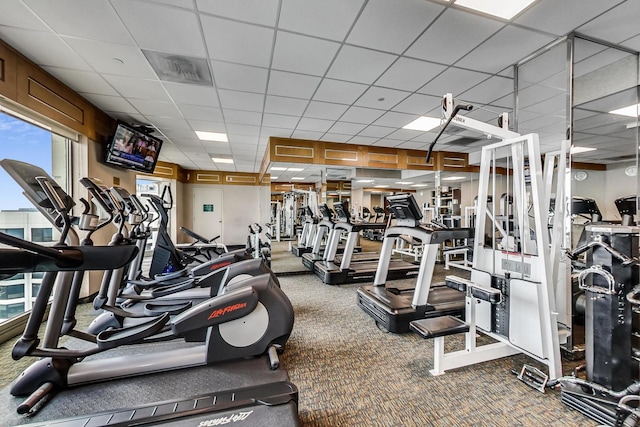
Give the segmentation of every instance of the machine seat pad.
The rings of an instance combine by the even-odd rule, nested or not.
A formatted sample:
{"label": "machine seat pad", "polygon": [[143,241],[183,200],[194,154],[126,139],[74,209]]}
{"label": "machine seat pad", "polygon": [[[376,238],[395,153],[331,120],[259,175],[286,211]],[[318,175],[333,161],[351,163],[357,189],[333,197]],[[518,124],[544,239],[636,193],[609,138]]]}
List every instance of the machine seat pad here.
{"label": "machine seat pad", "polygon": [[410,322],[410,329],[426,339],[439,337],[461,333],[465,333],[469,331],[469,325],[455,316],[441,316],[431,318],[416,320]]}

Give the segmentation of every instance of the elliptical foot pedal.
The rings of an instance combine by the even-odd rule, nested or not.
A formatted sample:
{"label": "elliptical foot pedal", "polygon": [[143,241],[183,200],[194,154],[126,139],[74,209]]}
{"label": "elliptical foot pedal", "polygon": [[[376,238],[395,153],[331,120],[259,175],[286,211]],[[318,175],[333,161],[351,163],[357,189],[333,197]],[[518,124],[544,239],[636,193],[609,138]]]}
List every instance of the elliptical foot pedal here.
{"label": "elliptical foot pedal", "polygon": [[545,392],[545,389],[550,378],[543,372],[537,368],[530,365],[524,364],[520,372],[517,376],[518,379],[526,384],[531,387],[543,393]]}
{"label": "elliptical foot pedal", "polygon": [[192,305],[191,301],[177,303],[176,302],[158,303],[148,303],[144,304],[144,311],[145,315],[150,316],[159,316],[167,312],[170,315],[176,315],[181,313],[189,309]]}

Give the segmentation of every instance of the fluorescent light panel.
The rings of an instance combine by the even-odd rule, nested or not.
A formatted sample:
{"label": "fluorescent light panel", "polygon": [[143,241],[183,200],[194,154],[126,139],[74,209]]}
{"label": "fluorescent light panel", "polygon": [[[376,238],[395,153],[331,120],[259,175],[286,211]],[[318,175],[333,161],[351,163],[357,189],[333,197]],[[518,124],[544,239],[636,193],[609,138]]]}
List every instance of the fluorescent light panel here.
{"label": "fluorescent light panel", "polygon": [[621,115],[631,117],[639,117],[640,115],[640,104],[635,104],[637,105],[632,105],[622,108],[616,110],[610,111],[608,112],[611,114]]}
{"label": "fluorescent light panel", "polygon": [[401,182],[396,182],[396,184],[405,185],[409,185],[413,184],[413,182],[399,181]]}
{"label": "fluorescent light panel", "polygon": [[358,183],[371,183],[375,181],[376,180],[370,179],[362,179],[355,181]]}
{"label": "fluorescent light panel", "polygon": [[285,171],[288,169],[284,167],[271,167],[270,170],[273,171]]}
{"label": "fluorescent light panel", "polygon": [[211,158],[214,162],[219,163],[233,164],[234,163],[233,159],[227,158],[219,158],[213,157]]}
{"label": "fluorescent light panel", "polygon": [[474,10],[494,16],[508,20],[511,19],[535,1],[536,0],[510,0],[506,1],[488,0],[456,0],[455,4],[459,6]]}
{"label": "fluorescent light panel", "polygon": [[450,176],[452,177],[446,177],[441,179],[444,180],[451,181],[458,180],[462,180],[466,178],[463,176]]}
{"label": "fluorescent light panel", "polygon": [[422,131],[426,132],[431,130],[439,126],[441,122],[440,118],[429,117],[423,116],[416,119],[410,123],[404,126],[403,129]]}
{"label": "fluorescent light panel", "polygon": [[292,177],[291,180],[305,180],[305,178],[303,177]]}
{"label": "fluorescent light panel", "polygon": [[289,168],[286,170],[294,172],[299,172],[304,170],[304,168]]}
{"label": "fluorescent light panel", "polygon": [[227,134],[223,133],[210,132],[202,131],[195,131],[196,134],[200,140],[208,141],[227,142],[228,142],[228,139]]}
{"label": "fluorescent light panel", "polygon": [[587,152],[594,151],[597,149],[595,148],[583,147],[573,146],[571,149],[571,154],[575,154]]}
{"label": "fluorescent light panel", "polygon": [[387,188],[390,186],[388,185],[376,185],[375,188]]}

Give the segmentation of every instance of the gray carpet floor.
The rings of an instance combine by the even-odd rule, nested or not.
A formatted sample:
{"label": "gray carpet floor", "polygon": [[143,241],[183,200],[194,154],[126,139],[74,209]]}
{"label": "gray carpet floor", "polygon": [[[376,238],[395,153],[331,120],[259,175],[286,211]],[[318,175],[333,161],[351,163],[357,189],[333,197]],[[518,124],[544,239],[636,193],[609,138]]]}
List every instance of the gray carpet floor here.
{"label": "gray carpet floor", "polygon": [[[312,274],[279,277],[281,285],[293,303],[296,315],[294,330],[281,358],[288,370],[290,381],[297,385],[300,391],[299,417],[305,426],[593,426],[597,424],[559,402],[559,391],[551,390],[542,395],[517,380],[510,371],[532,361],[523,356],[515,356],[451,371],[435,378],[428,372],[433,366],[433,343],[414,334],[395,335],[383,332],[376,327],[372,319],[356,306],[357,284],[334,286],[325,285]],[[10,343],[0,346],[0,385],[4,386],[23,369],[23,363],[10,360]],[[293,268],[302,261],[289,253],[287,244],[273,246],[273,269],[277,272],[283,262]],[[462,335],[449,339],[448,349],[462,348]],[[437,277],[441,278],[444,273],[438,265]]]}

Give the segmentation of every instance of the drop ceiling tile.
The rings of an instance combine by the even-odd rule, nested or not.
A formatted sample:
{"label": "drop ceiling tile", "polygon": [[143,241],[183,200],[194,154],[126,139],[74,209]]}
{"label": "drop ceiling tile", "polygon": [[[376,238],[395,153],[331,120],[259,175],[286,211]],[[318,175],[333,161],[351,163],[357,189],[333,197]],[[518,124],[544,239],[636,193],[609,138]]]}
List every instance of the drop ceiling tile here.
{"label": "drop ceiling tile", "polygon": [[340,143],[347,142],[351,137],[351,135],[332,133],[325,133],[320,139],[320,140],[330,142],[335,142]]}
{"label": "drop ceiling tile", "polygon": [[368,145],[372,145],[381,139],[377,137],[370,137],[357,135],[349,139],[348,143],[353,144]]}
{"label": "drop ceiling tile", "polygon": [[267,84],[268,74],[268,69],[218,61],[211,61],[214,78],[216,86],[222,89],[237,90],[260,93],[265,93]]}
{"label": "drop ceiling tile", "polygon": [[0,26],[6,26],[27,29],[37,31],[46,31],[49,29],[44,22],[38,17],[27,7],[21,2],[4,2],[3,7],[2,14],[0,14]]}
{"label": "drop ceiling tile", "polygon": [[199,85],[194,85],[169,82],[162,82],[163,85],[173,101],[179,104],[187,104],[214,107],[218,107],[220,106],[215,89],[211,87],[206,87]]}
{"label": "drop ceiling tile", "polygon": [[298,117],[302,116],[308,102],[307,100],[267,95],[264,111],[270,113],[289,115]]}
{"label": "drop ceiling tile", "polygon": [[428,60],[445,64],[453,64],[505,25],[495,20],[456,9],[449,8],[443,14],[406,52],[407,56]]}
{"label": "drop ceiling tile", "polygon": [[261,94],[250,93],[246,92],[226,90],[218,90],[218,94],[221,106],[225,109],[227,108],[241,110],[261,112],[263,109],[265,100],[265,96]]}
{"label": "drop ceiling tile", "polygon": [[236,124],[227,124],[227,130],[229,135],[239,135],[252,136],[256,137],[260,135],[260,127],[256,126]]}
{"label": "drop ceiling tile", "polygon": [[340,119],[343,121],[357,123],[368,124],[372,123],[377,119],[383,114],[384,114],[385,110],[374,109],[355,106],[351,106]]}
{"label": "drop ceiling tile", "polygon": [[396,56],[371,50],[345,45],[341,49],[332,65],[327,73],[327,77],[348,81],[370,84],[374,82],[397,58]]}
{"label": "drop ceiling tile", "polygon": [[82,70],[87,71],[91,70],[86,61],[72,49],[62,40],[54,34],[46,32],[35,32],[26,30],[7,27],[0,27],[0,37],[4,42],[8,44],[38,65]]}
{"label": "drop ceiling tile", "polygon": [[359,136],[382,138],[386,137],[390,134],[396,130],[396,128],[379,126],[372,125],[367,127],[361,131],[358,135]]}
{"label": "drop ceiling tile", "polygon": [[400,2],[391,2],[383,0],[370,0],[361,14],[347,39],[348,43],[395,53],[402,53],[437,16],[445,8],[441,5],[418,0],[407,0]]}
{"label": "drop ceiling tile", "polygon": [[261,128],[260,139],[260,144],[262,144],[264,139],[265,145],[268,141],[268,138],[272,136],[275,137],[279,137],[288,138],[292,135],[293,129],[289,129],[270,127],[264,126]]}
{"label": "drop ceiling tile", "polygon": [[270,62],[274,33],[273,29],[207,16],[200,15],[202,26],[209,55],[218,60],[262,67],[268,67]]}
{"label": "drop ceiling tile", "polygon": [[633,37],[621,43],[621,45],[625,47],[636,51],[640,51],[640,35]]}
{"label": "drop ceiling tile", "polygon": [[[627,1],[622,3],[605,13],[577,28],[578,32],[596,39],[605,40],[611,43],[618,43],[635,36],[638,35],[638,23],[637,19],[626,19],[631,16],[637,17],[640,16],[640,6],[637,1]],[[599,9],[603,6],[589,4],[595,9]],[[614,3],[610,0],[606,2],[597,2],[598,4],[603,3],[607,4]]]}
{"label": "drop ceiling tile", "polygon": [[146,115],[160,116],[171,117],[181,117],[180,113],[176,106],[171,102],[163,102],[150,100],[138,99],[129,99],[129,102],[137,109],[141,112]]}
{"label": "drop ceiling tile", "polygon": [[292,134],[292,138],[302,139],[309,140],[318,140],[323,136],[325,132],[315,131],[296,129]]}
{"label": "drop ceiling tile", "polygon": [[296,130],[300,130],[320,132],[324,133],[324,132],[328,131],[330,127],[334,124],[334,120],[329,120],[309,118],[301,118],[297,126]]}
{"label": "drop ceiling tile", "polygon": [[337,122],[330,128],[330,133],[342,134],[347,135],[354,135],[363,130],[366,126],[366,125],[354,123],[342,122]]}
{"label": "drop ceiling tile", "polygon": [[199,11],[231,19],[270,26],[275,26],[278,9],[278,0],[217,0],[213,2],[206,0],[195,0]]}
{"label": "drop ceiling tile", "polygon": [[[147,115],[146,118],[149,119],[150,123],[160,129],[167,132],[173,137],[179,135],[184,138],[196,138],[196,136],[189,124],[184,118],[180,118],[162,117]],[[172,133],[174,132],[181,132],[179,133]]]}
{"label": "drop ceiling tile", "polygon": [[87,100],[95,105],[99,105],[103,110],[110,112],[114,112],[128,114],[139,114],[140,112],[126,100],[124,98],[117,96],[112,96],[96,94],[85,94],[85,97]]}
{"label": "drop ceiling tile", "polygon": [[265,113],[263,116],[263,120],[262,122],[264,126],[295,129],[298,122],[300,120],[298,116],[291,116],[276,114]]}
{"label": "drop ceiling tile", "polygon": [[112,75],[103,75],[106,81],[123,96],[127,98],[134,98],[152,100],[166,102],[171,102],[172,100],[165,91],[164,88],[160,82],[156,80],[147,80],[143,79]]}
{"label": "drop ceiling tile", "polygon": [[524,25],[536,30],[548,32],[560,36],[564,35],[579,27],[619,3],[619,0],[567,0],[560,2],[552,0],[540,0],[533,7],[529,8],[513,21],[519,24]]}
{"label": "drop ceiling tile", "polygon": [[182,113],[184,117],[188,120],[201,120],[212,121],[222,123],[223,119],[221,111],[219,108],[202,106],[186,104],[179,104],[178,106]]}
{"label": "drop ceiling tile", "polygon": [[158,3],[168,5],[176,7],[180,7],[186,9],[193,10],[194,5],[193,0],[149,0],[156,3]]}
{"label": "drop ceiling tile", "polygon": [[204,120],[200,120],[192,119],[194,120],[187,119],[187,121],[193,130],[211,132],[226,133],[229,127],[225,128],[224,124],[219,122],[217,123],[212,121]]}
{"label": "drop ceiling tile", "polygon": [[375,82],[376,86],[380,86],[385,87],[410,91],[415,91],[447,68],[446,66],[429,62],[403,57],[401,57]]}
{"label": "drop ceiling tile", "polygon": [[547,35],[508,25],[498,32],[456,63],[457,66],[492,73],[498,72],[515,63],[551,42],[553,38]]}
{"label": "drop ceiling tile", "polygon": [[398,129],[386,136],[386,139],[390,139],[399,140],[405,141],[410,140],[424,133],[423,132],[414,130],[404,129]]}
{"label": "drop ceiling tile", "polygon": [[224,118],[226,123],[246,124],[253,125],[261,125],[262,121],[262,114],[259,112],[225,109],[224,112]]}
{"label": "drop ceiling tile", "polygon": [[438,76],[417,91],[420,93],[441,97],[447,93],[451,93],[456,96],[490,77],[488,74],[486,74],[454,67],[450,67],[443,73]]}
{"label": "drop ceiling tile", "polygon": [[64,68],[52,67],[42,67],[48,72],[62,82],[71,87],[73,86],[78,93],[91,93],[105,95],[118,96],[118,93],[98,74],[87,71],[73,70]]}
{"label": "drop ceiling tile", "polygon": [[88,62],[96,71],[100,73],[149,79],[157,79],[156,75],[145,57],[137,47],[104,42],[73,38],[64,38],[64,41]]}
{"label": "drop ceiling tile", "polygon": [[371,86],[355,103],[357,105],[362,107],[384,109],[389,109],[408,97],[411,93],[402,91]]}
{"label": "drop ceiling tile", "polygon": [[394,112],[387,112],[379,118],[374,122],[375,125],[384,126],[388,126],[392,127],[401,128],[407,124],[411,122],[418,117],[414,114],[409,114]]}
{"label": "drop ceiling tile", "polygon": [[304,113],[304,117],[332,120],[336,120],[340,118],[345,111],[349,108],[347,105],[331,103],[316,101],[311,101],[307,107]]}
{"label": "drop ceiling tile", "polygon": [[178,53],[185,56],[204,57],[206,52],[202,39],[198,17],[194,12],[146,2],[126,0],[112,0],[111,3],[139,47],[169,53]]}
{"label": "drop ceiling tile", "polygon": [[236,147],[236,146],[241,148],[244,147],[247,149],[250,147],[255,150],[258,144],[259,140],[258,136],[252,136],[236,134],[231,134],[231,132],[228,136],[232,148]]}
{"label": "drop ceiling tile", "polygon": [[419,94],[416,93],[411,95],[397,105],[393,106],[393,111],[414,114],[423,115],[441,105],[442,99],[441,97]]}
{"label": "drop ceiling tile", "polygon": [[323,76],[334,58],[340,46],[338,43],[290,33],[282,31],[278,31],[274,50],[272,67],[275,69],[312,75]]}
{"label": "drop ceiling tile", "polygon": [[325,78],[321,83],[313,98],[315,100],[338,103],[345,104],[352,104],[367,88],[367,86],[362,84],[339,81]]}
{"label": "drop ceiling tile", "polygon": [[320,2],[301,2],[297,0],[283,0],[278,23],[279,28],[318,37],[339,41],[343,40],[360,10],[364,2],[363,0],[324,0]]}
{"label": "drop ceiling tile", "polygon": [[371,145],[373,145],[381,147],[387,147],[392,148],[402,144],[401,142],[397,140],[384,139],[380,139]]}
{"label": "drop ceiling tile", "polygon": [[[108,2],[88,2],[81,0],[67,0],[63,2],[46,2],[34,0],[28,0],[24,2],[50,27],[58,34],[125,44],[133,44],[132,38],[113,8]],[[100,21],[100,25],[94,24]],[[69,13],[70,9],[74,13]]]}
{"label": "drop ceiling tile", "polygon": [[493,76],[476,86],[460,94],[460,98],[470,102],[483,104],[495,100],[513,92],[514,88],[514,80],[497,76]]}
{"label": "drop ceiling tile", "polygon": [[297,98],[311,98],[322,79],[319,77],[272,70],[269,76],[268,94],[292,97]]}
{"label": "drop ceiling tile", "polygon": [[[407,149],[420,150],[424,150],[428,149],[428,145],[424,143],[413,141],[406,141],[408,142],[404,142],[398,146],[398,148]],[[426,158],[425,161],[426,163]]]}

